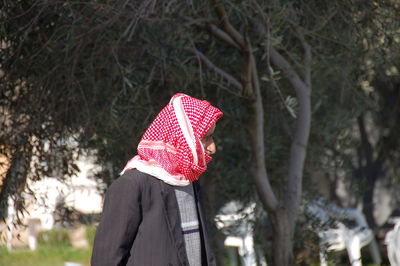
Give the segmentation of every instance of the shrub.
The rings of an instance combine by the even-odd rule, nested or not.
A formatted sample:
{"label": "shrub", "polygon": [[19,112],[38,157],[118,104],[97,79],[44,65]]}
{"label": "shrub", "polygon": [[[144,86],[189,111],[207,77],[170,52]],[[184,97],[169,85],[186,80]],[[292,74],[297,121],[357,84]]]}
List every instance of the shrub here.
{"label": "shrub", "polygon": [[86,236],[89,243],[91,247],[93,247],[94,239],[96,231],[96,227],[94,226],[87,226],[86,229]]}
{"label": "shrub", "polygon": [[71,246],[71,245],[69,237],[68,232],[67,230],[57,229],[53,229],[51,230],[43,231],[39,232],[38,237],[38,244],[41,245],[58,245]]}

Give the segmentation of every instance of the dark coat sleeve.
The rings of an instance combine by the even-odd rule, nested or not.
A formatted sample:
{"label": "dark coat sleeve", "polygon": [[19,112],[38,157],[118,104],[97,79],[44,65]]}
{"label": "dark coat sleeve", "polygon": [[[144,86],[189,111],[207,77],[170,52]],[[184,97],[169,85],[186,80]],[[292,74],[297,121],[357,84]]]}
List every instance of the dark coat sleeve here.
{"label": "dark coat sleeve", "polygon": [[135,238],[142,218],[141,205],[140,186],[135,175],[129,175],[129,171],[114,181],[107,191],[105,198],[102,216],[101,220],[96,232],[91,261],[91,266],[114,266],[125,265],[129,258],[132,245]]}

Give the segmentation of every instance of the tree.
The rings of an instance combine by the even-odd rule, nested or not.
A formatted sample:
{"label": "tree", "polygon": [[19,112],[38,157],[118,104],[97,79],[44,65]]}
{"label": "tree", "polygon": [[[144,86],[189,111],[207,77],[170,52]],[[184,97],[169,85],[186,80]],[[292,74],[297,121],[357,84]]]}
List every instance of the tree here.
{"label": "tree", "polygon": [[[360,1],[352,1],[348,7],[350,14],[347,24],[351,26],[353,35],[353,50],[355,54],[347,56],[354,63],[348,64],[345,70],[351,78],[349,84],[355,88],[351,91],[356,93],[351,103],[354,107],[350,117],[346,114],[348,107],[343,106],[341,141],[328,148],[331,155],[327,160],[330,164],[337,162],[342,171],[347,171],[346,180],[355,196],[351,204],[355,206],[361,202],[364,213],[370,226],[375,228],[377,226],[374,216],[374,191],[378,181],[394,175],[396,164],[398,142],[394,140],[391,132],[397,132],[396,121],[398,114],[395,105],[397,98],[397,66],[396,62],[398,45],[397,23],[395,19],[398,15],[398,3],[387,1],[376,3],[367,3]],[[344,121],[350,122],[346,127]],[[323,167],[328,170],[329,165]],[[356,129],[353,125],[357,125]]]}
{"label": "tree", "polygon": [[[311,61],[311,49],[305,39],[303,34],[299,29],[299,25],[294,24],[295,31],[304,49],[305,65],[304,75],[302,79],[290,63],[271,45],[267,30],[268,25],[258,23],[259,35],[267,37],[264,48],[267,58],[284,73],[295,90],[299,105],[296,121],[295,131],[292,142],[289,161],[288,180],[285,190],[287,194],[285,199],[278,200],[270,184],[265,163],[264,109],[258,69],[252,44],[248,35],[241,34],[231,23],[228,15],[222,3],[218,1],[213,1],[213,5],[216,11],[219,21],[204,23],[214,35],[228,44],[236,48],[244,56],[241,82],[214,64],[202,53],[193,47],[189,49],[210,69],[221,75],[239,90],[246,98],[251,110],[252,121],[250,126],[251,130],[252,155],[254,159],[253,176],[260,199],[268,213],[273,227],[274,265],[289,265],[294,263],[292,247],[292,241],[301,198],[303,169],[311,121],[311,71],[310,67]],[[253,3],[253,7],[257,8],[262,18],[266,19],[266,15],[258,4]]]}
{"label": "tree", "polygon": [[363,65],[364,75],[360,75],[361,85],[368,96],[370,103],[357,119],[359,132],[359,147],[357,151],[357,160],[354,166],[355,177],[359,180],[362,193],[363,210],[369,224],[373,227],[377,226],[374,216],[374,189],[378,180],[396,175],[397,163],[399,156],[397,151],[400,144],[397,137],[399,117],[399,110],[397,106],[399,102],[398,56],[397,51],[399,47],[399,35],[396,29],[398,24],[397,20],[399,7],[398,3],[387,1],[374,4],[370,10],[362,10],[360,17],[360,26],[369,30],[359,31],[359,38],[364,41],[365,49],[365,55],[360,60]]}
{"label": "tree", "polygon": [[[142,98],[136,101],[131,113],[125,112],[127,103],[131,101],[147,86],[133,88],[131,81],[124,76],[129,66],[122,67],[114,46],[109,46],[110,40],[114,40],[114,29],[104,32],[116,15],[113,8],[102,9],[103,4],[96,2],[91,3],[55,1],[51,3],[40,1],[3,1],[2,18],[5,22],[1,32],[1,54],[2,69],[0,99],[1,118],[0,151],[10,163],[9,170],[1,173],[3,182],[0,191],[1,208],[4,213],[9,195],[20,199],[24,192],[30,192],[26,186],[28,177],[38,180],[45,176],[53,176],[57,167],[63,175],[55,177],[63,179],[65,175],[71,175],[78,170],[74,162],[84,149],[97,145],[98,150],[102,153],[103,135],[108,136],[111,143],[118,140],[124,130],[135,134],[139,133],[140,124],[122,123],[118,127],[115,118],[118,112],[124,113],[119,118],[123,121],[139,116],[146,121],[144,113],[149,114],[152,107]],[[109,162],[110,157],[121,153],[121,149],[110,149],[103,153],[104,160]],[[106,17],[103,25],[96,30],[97,21]],[[78,142],[80,146],[70,145],[71,137]],[[123,86],[116,89],[112,85],[117,82]],[[22,210],[24,205],[19,205],[17,209]],[[105,182],[111,182],[109,177]]]}

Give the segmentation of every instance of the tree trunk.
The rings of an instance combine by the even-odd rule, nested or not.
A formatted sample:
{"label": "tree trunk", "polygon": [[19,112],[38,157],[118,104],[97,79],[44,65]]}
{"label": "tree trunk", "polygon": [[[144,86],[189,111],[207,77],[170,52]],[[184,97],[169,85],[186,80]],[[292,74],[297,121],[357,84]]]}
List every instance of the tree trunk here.
{"label": "tree trunk", "polygon": [[376,161],[370,165],[366,165],[362,172],[363,172],[363,178],[367,179],[366,180],[365,184],[366,182],[365,190],[363,194],[363,212],[370,227],[372,228],[376,228],[377,224],[374,215],[374,206],[373,202],[374,196],[374,190],[376,183],[379,178],[381,166],[381,163],[378,161]]}
{"label": "tree trunk", "polygon": [[373,201],[373,196],[374,190],[372,184],[368,184],[368,186],[363,194],[363,200],[362,198],[363,204],[363,212],[367,221],[368,225],[372,228],[376,228],[376,224],[375,219],[373,214],[374,210]]}
{"label": "tree trunk", "polygon": [[272,241],[273,241],[273,265],[278,266],[285,266],[294,265],[293,245],[292,238],[293,230],[292,230],[287,212],[284,208],[280,208],[275,212],[270,214],[270,219],[272,226],[273,232],[274,232]]}
{"label": "tree trunk", "polygon": [[25,187],[29,165],[31,159],[32,153],[31,147],[28,142],[28,137],[17,137],[18,144],[19,150],[14,151],[12,157],[10,166],[3,181],[3,183],[0,187],[0,219],[4,219],[7,215],[8,199],[10,197],[16,197],[15,205],[19,206],[17,211],[21,211],[23,206],[23,198],[21,195]]}
{"label": "tree trunk", "polygon": [[363,212],[365,215],[368,223],[370,227],[375,228],[377,225],[374,216],[374,208],[373,204],[374,192],[375,185],[379,177],[381,170],[382,163],[378,159],[374,161],[374,150],[372,145],[369,140],[364,120],[364,116],[360,115],[358,118],[358,123],[361,139],[361,148],[360,155],[361,163],[359,171],[361,173],[361,177],[365,180],[362,180],[364,185],[363,202]]}

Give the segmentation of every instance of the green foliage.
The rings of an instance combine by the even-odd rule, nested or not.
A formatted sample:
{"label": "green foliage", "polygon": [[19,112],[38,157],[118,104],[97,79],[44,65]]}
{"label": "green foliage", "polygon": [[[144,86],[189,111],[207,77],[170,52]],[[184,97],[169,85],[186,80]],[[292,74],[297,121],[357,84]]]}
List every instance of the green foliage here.
{"label": "green foliage", "polygon": [[39,232],[38,237],[38,244],[40,245],[53,246],[51,245],[60,246],[71,246],[70,239],[68,234],[68,230],[62,229],[51,229],[53,230],[48,230]]}
{"label": "green foliage", "polygon": [[96,227],[94,226],[87,226],[86,229],[86,237],[89,243],[90,247],[94,246],[93,245],[96,231]]}
{"label": "green foliage", "polygon": [[64,262],[72,262],[81,263],[82,265],[89,266],[90,262],[91,251],[90,249],[84,250],[76,250],[71,247],[63,245],[45,245],[43,246],[39,246],[36,251],[22,250],[17,250],[9,252],[4,248],[0,246],[0,266],[16,266],[27,265],[27,263],[31,266],[64,266]]}

